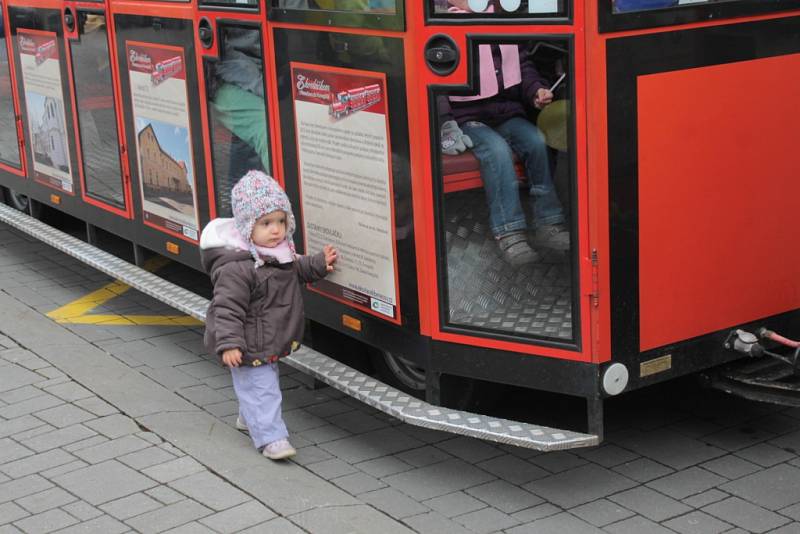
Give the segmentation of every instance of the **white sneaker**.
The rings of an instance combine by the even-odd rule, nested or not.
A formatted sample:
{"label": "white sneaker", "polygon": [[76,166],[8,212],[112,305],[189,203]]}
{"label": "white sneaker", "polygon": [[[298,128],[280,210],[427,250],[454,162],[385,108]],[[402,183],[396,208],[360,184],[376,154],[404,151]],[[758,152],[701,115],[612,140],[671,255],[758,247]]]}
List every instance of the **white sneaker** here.
{"label": "white sneaker", "polygon": [[280,460],[289,458],[295,455],[296,451],[286,438],[280,439],[270,443],[265,446],[262,451],[263,456],[273,460]]}
{"label": "white sneaker", "polygon": [[237,418],[235,424],[235,428],[238,430],[242,431],[249,432],[249,430],[246,424],[242,418],[241,416],[237,416]]}

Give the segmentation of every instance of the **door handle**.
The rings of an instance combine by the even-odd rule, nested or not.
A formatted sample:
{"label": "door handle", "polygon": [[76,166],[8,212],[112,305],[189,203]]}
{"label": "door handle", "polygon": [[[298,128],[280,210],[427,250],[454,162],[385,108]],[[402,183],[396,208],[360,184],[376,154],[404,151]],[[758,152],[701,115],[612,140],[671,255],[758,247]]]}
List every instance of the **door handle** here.
{"label": "door handle", "polygon": [[429,69],[436,74],[443,76],[452,73],[458,65],[460,57],[459,49],[454,41],[449,36],[440,34],[431,37],[425,45],[424,54],[425,61]]}

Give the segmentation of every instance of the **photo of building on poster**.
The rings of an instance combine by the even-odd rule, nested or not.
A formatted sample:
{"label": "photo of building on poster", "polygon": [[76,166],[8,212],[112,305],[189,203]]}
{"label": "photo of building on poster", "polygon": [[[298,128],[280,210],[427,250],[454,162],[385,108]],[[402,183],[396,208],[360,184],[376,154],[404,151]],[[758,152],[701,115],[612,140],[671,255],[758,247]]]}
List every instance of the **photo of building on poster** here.
{"label": "photo of building on poster", "polygon": [[198,218],[188,105],[184,56],[180,48],[128,41],[126,49],[135,124],[139,183],[143,207],[145,223],[182,236],[193,241],[198,241]]}
{"label": "photo of building on poster", "polygon": [[26,108],[33,161],[34,178],[41,183],[69,192],[74,192],[67,134],[67,127],[56,33],[19,29],[17,36]]}
{"label": "photo of building on poster", "polygon": [[330,242],[339,250],[339,257],[335,272],[313,286],[319,291],[394,322],[399,322],[399,313],[390,148],[386,98],[385,75],[379,73],[296,63],[291,63],[292,75],[302,219],[307,253],[314,253]]}

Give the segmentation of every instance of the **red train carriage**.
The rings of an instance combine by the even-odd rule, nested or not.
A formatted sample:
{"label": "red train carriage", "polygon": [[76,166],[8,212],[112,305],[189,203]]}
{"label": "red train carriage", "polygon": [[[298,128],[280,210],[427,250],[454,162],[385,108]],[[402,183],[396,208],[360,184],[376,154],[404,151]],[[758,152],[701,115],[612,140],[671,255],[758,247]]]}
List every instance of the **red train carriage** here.
{"label": "red train carriage", "polygon": [[[305,291],[314,347],[288,357],[288,363],[411,423],[543,449],[593,445],[601,439],[604,398],[707,369],[718,387],[751,397],[797,404],[792,337],[800,337],[800,284],[794,202],[800,193],[800,164],[793,146],[800,90],[800,0],[419,0],[149,0],[4,0],[0,68],[0,180],[10,204],[33,213],[44,204],[86,221],[90,243],[97,227],[131,241],[138,263],[148,249],[199,269],[198,232],[211,218],[230,215],[230,187],[248,169],[259,168],[281,179],[298,213],[298,250],[311,250],[332,241],[343,260],[335,275]],[[531,424],[549,412],[532,406],[526,423],[461,412],[454,407],[485,383],[498,383],[585,399],[586,428],[561,430]],[[162,285],[84,243],[71,241],[12,209],[0,205],[0,218],[202,319],[206,302],[180,288]],[[500,98],[515,102],[514,116],[545,155],[534,159],[517,145],[508,149],[503,174],[487,170],[452,128],[472,132],[479,146],[506,127]],[[500,182],[516,211],[514,226],[537,252],[520,266],[506,261],[494,238],[496,212],[486,195]],[[63,161],[32,150],[36,119],[51,114],[50,140],[63,128]],[[539,236],[544,194],[569,237],[557,250]],[[330,358],[365,347],[387,386]],[[762,89],[766,105],[749,105],[742,100],[742,79]],[[538,87],[553,94],[551,104],[529,98]],[[49,46],[45,70],[32,71]]]}

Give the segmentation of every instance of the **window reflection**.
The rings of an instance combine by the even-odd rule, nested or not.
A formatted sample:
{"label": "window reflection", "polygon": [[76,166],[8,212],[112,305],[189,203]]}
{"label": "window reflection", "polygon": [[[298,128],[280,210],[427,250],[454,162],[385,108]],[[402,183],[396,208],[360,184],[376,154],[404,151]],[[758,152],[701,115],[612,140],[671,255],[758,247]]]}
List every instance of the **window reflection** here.
{"label": "window reflection", "polygon": [[668,8],[689,5],[706,4],[723,2],[740,1],[738,0],[612,0],[613,10],[616,13],[643,11]]}
{"label": "window reflection", "polygon": [[358,13],[381,13],[392,14],[396,12],[396,0],[274,0],[274,6],[278,8],[312,10],[339,11]]}
{"label": "window reflection", "polygon": [[0,160],[19,168],[20,162],[19,147],[15,117],[7,49],[7,43],[5,37],[2,4],[0,2]]}
{"label": "window reflection", "polygon": [[449,324],[508,333],[572,340],[572,279],[571,250],[574,243],[570,212],[571,178],[568,140],[569,118],[567,52],[559,42],[501,42],[477,45],[478,67],[472,93],[443,93],[437,97],[441,147],[442,208],[446,249]]}
{"label": "window reflection", "polygon": [[438,15],[461,16],[473,16],[477,14],[501,17],[518,16],[564,15],[564,0],[433,0],[433,13]]}
{"label": "window reflection", "polygon": [[121,207],[125,205],[118,149],[117,125],[116,121],[105,16],[97,14],[79,13],[78,22],[80,40],[72,43],[70,47],[72,58],[83,161],[87,193],[92,196]]}
{"label": "window reflection", "polygon": [[258,29],[233,26],[221,26],[220,62],[207,64],[207,77],[210,113],[215,186],[219,216],[230,216],[230,191],[237,180],[249,170],[255,169],[270,173],[269,134],[267,124],[264,89],[263,58],[260,33]]}

